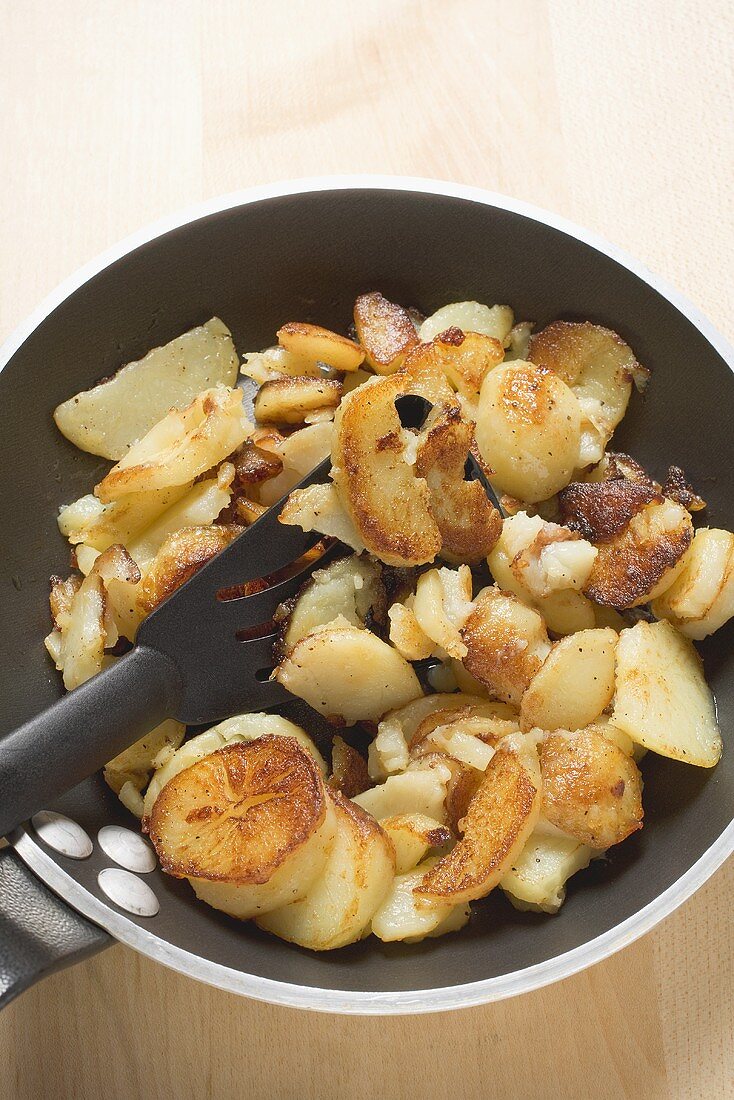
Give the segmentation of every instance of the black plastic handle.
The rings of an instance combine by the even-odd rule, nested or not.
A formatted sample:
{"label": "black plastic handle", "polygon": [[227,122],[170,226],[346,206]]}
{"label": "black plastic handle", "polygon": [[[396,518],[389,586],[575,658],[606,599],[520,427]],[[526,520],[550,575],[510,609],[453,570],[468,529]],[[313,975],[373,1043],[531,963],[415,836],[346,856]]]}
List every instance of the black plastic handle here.
{"label": "black plastic handle", "polygon": [[159,651],[143,646],[137,646],[112,666],[65,696],[57,703],[0,740],[0,837],[7,833],[85,778],[93,774],[107,762],[166,718],[175,715],[181,692],[181,682],[174,663]]}
{"label": "black plastic handle", "polygon": [[106,932],[73,910],[43,885],[22,862],[11,846],[0,849],[0,1008],[4,1007],[26,989],[51,973],[89,957],[115,941]]}

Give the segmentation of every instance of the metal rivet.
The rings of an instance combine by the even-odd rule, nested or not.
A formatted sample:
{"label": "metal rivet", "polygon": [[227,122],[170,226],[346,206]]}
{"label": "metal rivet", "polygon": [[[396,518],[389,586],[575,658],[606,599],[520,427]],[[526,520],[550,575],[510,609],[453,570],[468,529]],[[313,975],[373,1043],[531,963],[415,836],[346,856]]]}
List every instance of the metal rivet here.
{"label": "metal rivet", "polygon": [[155,853],[149,843],[140,835],[129,829],[116,825],[107,825],[100,829],[97,835],[97,841],[104,852],[116,863],[127,870],[139,873],[147,873],[153,871],[157,864]]}
{"label": "metal rivet", "polygon": [[127,870],[115,868],[107,868],[98,873],[98,884],[103,893],[117,906],[136,916],[149,917],[155,916],[159,910],[159,902],[153,891],[148,884]]}
{"label": "metal rivet", "polygon": [[93,848],[92,841],[86,832],[79,824],[62,814],[53,811],[41,810],[32,817],[32,824],[40,839],[53,850],[74,859],[85,859],[91,855]]}

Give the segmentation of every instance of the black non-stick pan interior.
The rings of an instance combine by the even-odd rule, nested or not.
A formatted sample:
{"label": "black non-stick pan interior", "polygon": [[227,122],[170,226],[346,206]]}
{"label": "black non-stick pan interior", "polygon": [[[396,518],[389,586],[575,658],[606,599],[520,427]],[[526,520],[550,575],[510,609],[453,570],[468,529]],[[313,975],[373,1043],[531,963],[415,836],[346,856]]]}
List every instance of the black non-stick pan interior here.
{"label": "black non-stick pan interior", "polygon": [[[682,465],[710,505],[703,522],[732,528],[734,522],[732,403],[734,380],[724,361],[690,321],[631,271],[573,237],[516,213],[446,196],[378,190],[309,193],[266,200],[216,213],[151,241],[96,275],[46,317],[0,374],[0,451],[3,475],[0,568],[3,626],[0,636],[0,730],[7,731],[56,699],[61,687],[41,642],[48,629],[48,577],[68,570],[69,552],[55,525],[56,508],[88,491],[105,465],[69,445],[55,429],[50,413],[58,402],[215,313],[231,327],[239,353],[267,346],[284,320],[309,320],[346,331],[355,295],[372,289],[428,313],[446,302],[465,299],[512,304],[519,319],[588,318],[619,330],[654,376],[645,399],[636,395],[614,445],[630,452],[659,478],[671,462]],[[140,925],[186,950],[251,974],[305,986],[385,992],[452,986],[505,974],[552,958],[607,931],[656,898],[698,860],[730,822],[734,788],[734,751],[726,745],[722,762],[712,773],[648,755],[644,763],[645,830],[571,880],[568,901],[557,917],[517,913],[499,892],[475,906],[471,924],[464,932],[412,947],[380,945],[374,938],[324,956],[303,951],[196,904],[188,886],[156,872],[148,878],[161,902],[160,914]],[[726,742],[734,725],[733,624],[701,646]],[[56,805],[94,834],[106,823],[135,824],[99,778],[82,785]],[[81,863],[57,857],[64,869],[98,897],[99,851]]]}

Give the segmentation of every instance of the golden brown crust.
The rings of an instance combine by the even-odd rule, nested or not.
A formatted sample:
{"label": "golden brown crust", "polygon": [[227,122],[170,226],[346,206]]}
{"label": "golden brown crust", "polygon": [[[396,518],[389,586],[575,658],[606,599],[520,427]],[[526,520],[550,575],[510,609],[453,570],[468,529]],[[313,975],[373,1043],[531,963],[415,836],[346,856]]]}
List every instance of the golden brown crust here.
{"label": "golden brown crust", "polygon": [[[475,679],[507,701],[518,703],[523,693],[540,667],[550,646],[542,619],[538,612],[526,607],[517,597],[494,586],[484,590],[479,596],[461,631],[461,639],[467,647],[467,654],[461,663]],[[527,624],[533,636],[529,641],[525,630],[519,627],[512,612],[520,616],[523,627]],[[535,642],[546,643],[545,651],[536,647]]]}
{"label": "golden brown crust", "polygon": [[342,383],[334,379],[305,376],[284,376],[264,383],[257,392],[253,407],[256,418],[261,422],[292,424],[301,423],[309,412],[324,408],[337,408],[342,396]]}
{"label": "golden brown crust", "polygon": [[173,776],[157,797],[150,818],[150,836],[160,860],[162,869],[175,877],[189,877],[240,884],[261,884],[267,882],[277,868],[311,836],[326,817],[326,793],[316,761],[293,738],[267,735],[252,742],[229,744]]}
{"label": "golden brown crust", "polygon": [[246,440],[244,444],[231,456],[230,460],[235,468],[235,477],[234,482],[235,488],[250,491],[255,486],[280,474],[283,469],[283,463],[280,457],[272,451],[259,447],[251,440]]}
{"label": "golden brown crust", "polygon": [[138,599],[139,605],[145,613],[149,613],[193,575],[199,569],[230,543],[241,531],[240,527],[209,526],[183,528],[168,537],[158,553],[141,585]]}
{"label": "golden brown crust", "polygon": [[499,882],[507,863],[521,847],[532,829],[538,810],[539,793],[528,772],[514,753],[500,749],[492,758],[462,820],[457,823],[464,836],[452,850],[429,870],[414,891],[417,895],[459,903],[484,896]]}
{"label": "golden brown crust", "polygon": [[663,500],[662,496],[651,485],[624,479],[611,479],[600,482],[574,482],[559,492],[558,497],[562,523],[586,539],[596,544],[610,542],[623,531],[633,517],[649,503]]}
{"label": "golden brown crust", "polygon": [[487,557],[501,534],[502,518],[487,496],[479,481],[464,481],[464,469],[473,439],[473,425],[462,419],[459,408],[449,406],[441,411],[419,447],[416,465],[417,476],[425,478],[431,496],[431,510],[440,530],[442,541],[442,556],[471,565]]}
{"label": "golden brown crust", "polygon": [[680,504],[691,512],[704,510],[707,506],[706,501],[697,494],[689,482],[682,468],[672,464],[669,468],[662,490],[664,495]]}
{"label": "golden brown crust", "polygon": [[641,775],[634,761],[609,740],[598,733],[588,729],[572,733],[561,731],[546,735],[540,749],[541,772],[543,783],[543,812],[552,823],[595,849],[605,849],[622,841],[633,832],[642,828],[643,818]]}
{"label": "golden brown crust", "polygon": [[498,395],[498,406],[508,425],[536,426],[541,427],[545,425],[555,408],[556,402],[552,385],[548,384],[542,370],[531,363],[518,362],[512,364],[513,369],[505,373],[503,384]]}
{"label": "golden brown crust", "polygon": [[332,773],[328,781],[329,787],[338,791],[350,799],[370,788],[373,784],[368,772],[366,762],[360,753],[340,736],[334,736],[332,744]]}
{"label": "golden brown crust", "polygon": [[74,574],[65,580],[55,575],[51,576],[50,581],[51,588],[49,597],[50,609],[55,628],[60,629],[63,622],[70,612],[72,602],[82,583],[82,577]]}
{"label": "golden brown crust", "polygon": [[387,300],[377,291],[361,295],[356,299],[354,309],[354,322],[359,342],[365,350],[368,363],[380,373],[392,373],[400,367],[408,350],[418,344],[419,340],[415,327],[408,312],[402,307]]}
{"label": "golden brown crust", "polygon": [[605,349],[610,346],[618,351],[620,379],[629,383],[643,371],[626,342],[614,331],[587,321],[578,323],[562,321],[557,321],[548,325],[540,332],[530,337],[529,357],[532,362],[553,371],[569,385],[573,385],[584,368],[595,357],[604,353]]}

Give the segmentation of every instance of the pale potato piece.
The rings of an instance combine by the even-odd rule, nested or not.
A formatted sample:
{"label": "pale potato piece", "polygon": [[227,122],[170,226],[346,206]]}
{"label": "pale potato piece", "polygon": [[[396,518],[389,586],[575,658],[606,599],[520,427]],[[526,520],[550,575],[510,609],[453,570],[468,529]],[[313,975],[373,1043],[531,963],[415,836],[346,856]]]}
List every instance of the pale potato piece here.
{"label": "pale potato piece", "polygon": [[734,614],[734,534],[721,529],[703,528],[695,532],[692,543],[683,560],[681,570],[674,582],[652,603],[652,610],[656,617],[667,619],[683,633],[694,639],[703,639],[723,626]]}
{"label": "pale potato piece", "polygon": [[635,751],[640,749],[626,733],[617,726],[607,716],[601,716],[585,728],[607,738],[627,755],[633,757],[637,763],[640,758]]}
{"label": "pale potato piece", "polygon": [[426,936],[436,931],[441,923],[449,917],[457,907],[450,902],[432,901],[417,896],[413,891],[435,864],[436,859],[427,859],[414,870],[397,874],[386,897],[372,919],[371,929],[374,935],[384,942],[405,941],[418,942]]}
{"label": "pale potato piece", "polygon": [[342,504],[335,485],[330,482],[293,491],[284,505],[279,516],[280,522],[289,525],[299,526],[305,531],[315,531],[326,536],[336,538],[360,554],[367,548]]}
{"label": "pale potato piece", "polygon": [[530,361],[529,348],[533,325],[533,322],[519,322],[514,325],[506,339],[506,345],[505,362],[520,360]]}
{"label": "pale potato piece", "polygon": [[600,716],[613,698],[615,687],[615,653],[618,637],[614,630],[608,628],[584,630],[566,637],[555,643],[545,661],[530,683],[523,696],[520,708],[520,725],[526,731],[535,728],[550,730],[562,729],[575,730],[583,728]]}
{"label": "pale potato piece", "polygon": [[105,503],[135,492],[162,489],[187,484],[234,452],[253,430],[244,413],[241,391],[219,386],[201,392],[184,410],[172,410],[141,439],[131,447],[117,464],[95,488],[95,494]]}
{"label": "pale potato piece", "polygon": [[304,897],[325,867],[336,829],[335,813],[315,760],[293,738],[265,736],[251,742],[228,744],[172,777],[157,797],[150,813],[149,832],[163,870],[177,878],[187,877],[200,900],[237,918],[246,919]]}
{"label": "pale potato piece", "polygon": [[[495,738],[495,723],[487,719],[466,717],[450,720],[444,724],[438,725],[423,738],[420,744],[420,753],[437,752],[448,756],[478,771],[485,771],[494,754],[494,750],[490,742]],[[496,734],[497,741],[510,730],[504,729]]]}
{"label": "pale potato piece", "polygon": [[175,503],[149,525],[132,537],[127,543],[130,555],[143,572],[148,568],[168,538],[184,528],[210,526],[229,504],[232,496],[232,480],[234,468],[228,463],[222,463],[216,478],[207,478],[196,483]]}
{"label": "pale potato piece", "polygon": [[388,609],[389,629],[389,637],[390,641],[406,660],[413,661],[421,660],[430,656],[435,647],[434,641],[424,632],[419,623],[412,608],[400,603],[395,603]]}
{"label": "pale potato piece", "polygon": [[187,527],[177,531],[166,539],[154,559],[148,566],[145,576],[136,590],[136,600],[139,611],[144,615],[149,614],[196,573],[202,567],[231,543],[242,530],[236,526],[210,526],[203,527]]}
{"label": "pale potato piece", "polygon": [[588,865],[595,853],[593,849],[572,837],[548,833],[540,822],[500,883],[501,887],[516,908],[553,914],[559,910],[565,899],[565,884],[571,876]]}
{"label": "pale potato piece", "polygon": [[300,640],[291,652],[276,668],[275,677],[289,692],[302,698],[325,717],[340,717],[349,724],[359,721],[378,721],[386,712],[402,705],[422,694],[421,687],[413,669],[397,651],[369,631],[348,626],[333,629],[326,626]]}
{"label": "pale potato piece", "polygon": [[341,616],[354,626],[363,626],[370,612],[380,617],[384,614],[385,594],[378,565],[368,558],[352,555],[331,563],[324,568],[315,570],[290,606],[278,610],[277,619],[283,610],[288,611],[282,630],[280,649],[284,655],[290,653],[295,645],[309,633]]}
{"label": "pale potato piece", "polygon": [[446,330],[455,327],[460,329],[465,333],[480,333],[498,340],[503,345],[508,338],[514,321],[513,312],[509,306],[497,305],[490,307],[474,301],[447,304],[428,317],[420,326],[419,332],[420,340],[427,343]]}
{"label": "pale potato piece", "polygon": [[174,752],[163,756],[159,754],[155,761],[155,771],[145,792],[143,823],[145,828],[156,799],[165,785],[177,774],[230,742],[251,741],[263,736],[285,736],[296,740],[301,747],[312,756],[323,777],[327,775],[326,763],[309,735],[300,727],[279,715],[265,712],[253,712],[232,717],[189,739]]}
{"label": "pale potato piece", "polygon": [[182,410],[201,392],[219,384],[234,386],[237,377],[238,360],[229,329],[217,318],[213,318],[204,325],[193,329],[163,346],[153,349],[143,359],[127,364],[105,381],[60,404],[54,412],[54,421],[64,436],[81,449],[117,461],[161,419],[173,408]]}
{"label": "pale potato piece", "polygon": [[421,862],[429,850],[442,847],[451,840],[451,834],[448,828],[440,822],[421,813],[411,813],[392,816],[381,820],[380,824],[391,841],[395,852],[395,873],[400,875],[412,870]]}
{"label": "pale potato piece", "polygon": [[66,625],[62,632],[62,645],[60,659],[63,666],[63,679],[65,688],[70,691],[101,671],[107,637],[105,627],[106,597],[103,579],[97,574],[92,572],[81,584],[70,606]]}
{"label": "pale potato piece", "polygon": [[283,469],[281,473],[263,483],[259,489],[259,500],[266,505],[271,505],[278,501],[329,455],[334,435],[334,425],[332,421],[324,421],[303,427],[284,439],[280,437],[272,442],[264,439],[258,441],[258,445],[273,452],[283,463]]}
{"label": "pale potato piece", "polygon": [[517,597],[492,586],[483,590],[476,599],[474,609],[466,620],[460,635],[468,650],[463,662],[468,672],[504,701],[516,705],[550,651],[550,643],[543,620],[538,612],[524,605]]}
{"label": "pale potato piece", "polygon": [[703,767],[713,767],[721,757],[722,746],[713,697],[704,677],[700,658],[691,643],[666,622],[650,623],[640,621],[634,627],[621,631],[617,648],[616,692],[612,721],[637,743],[661,755]]}
{"label": "pale potato piece", "polygon": [[388,776],[384,782],[355,797],[354,801],[379,821],[407,814],[422,814],[442,824],[446,823],[447,817],[444,803],[451,774],[449,767],[439,768],[428,767]]}
{"label": "pale potato piece", "polygon": [[354,308],[354,321],[358,339],[365,351],[367,364],[380,375],[392,374],[400,368],[407,352],[418,343],[418,335],[408,312],[402,307],[387,300],[378,292],[371,292],[358,296]]}
{"label": "pale potato piece", "polygon": [[158,519],[190,490],[191,482],[187,484],[166,489],[130,493],[118,500],[105,505],[91,494],[61,508],[58,519],[60,531],[73,544],[83,543],[100,552],[117,543],[128,546],[139,533]]}
{"label": "pale potato piece", "polygon": [[308,415],[317,410],[335,409],[341,400],[342,390],[341,383],[333,379],[306,377],[283,377],[264,382],[257,394],[253,406],[256,419],[261,423],[275,423],[294,424],[303,423]]}
{"label": "pale potato piece", "polygon": [[412,609],[416,620],[422,631],[449,656],[460,659],[466,656],[467,649],[461,638],[460,631],[472,610],[472,576],[468,565],[462,565],[456,570],[443,568],[430,570],[419,577]]}
{"label": "pale potato piece", "polygon": [[624,415],[630,398],[633,378],[644,372],[629,346],[612,330],[587,322],[576,323],[556,321],[530,338],[529,357],[532,362],[554,371],[570,387],[579,402],[582,412],[581,444],[578,464],[582,467],[600,460],[608,441]]}
{"label": "pale potato piece", "polygon": [[469,806],[463,821],[463,836],[452,850],[438,861],[425,875],[413,891],[419,898],[463,904],[484,896],[500,882],[524,847],[538,819],[541,800],[540,783],[527,769],[519,753],[499,749],[493,757]]}
{"label": "pale potato piece", "polygon": [[185,725],[171,719],[167,719],[108,763],[104,769],[104,777],[109,786],[119,795],[123,786],[130,782],[140,793],[147,784],[154,769],[154,761],[161,751],[168,747],[172,753],[181,745],[185,732]]}
{"label": "pale potato piece", "polygon": [[406,459],[406,441],[394,401],[409,389],[409,381],[404,374],[375,379],[353,391],[343,399],[335,418],[335,437],[332,452],[332,476],[342,503],[366,547],[385,563],[398,566],[417,565],[432,561],[441,548],[441,534],[430,508],[430,494],[424,479],[415,476],[413,468]]}
{"label": "pale potato piece", "polygon": [[330,791],[327,796],[333,804],[337,825],[336,833],[324,870],[302,899],[263,916],[256,921],[260,927],[282,938],[313,950],[331,950],[359,940],[392,886],[395,867],[394,852],[389,839],[372,817],[338,792]]}
{"label": "pale potato piece", "polygon": [[309,360],[321,362],[339,371],[356,371],[364,359],[364,351],[359,345],[345,337],[319,326],[298,322],[289,322],[279,329],[277,335],[279,344],[293,354]]}
{"label": "pale potato piece", "polygon": [[240,373],[250,378],[259,385],[285,376],[292,377],[311,377],[322,378],[326,376],[324,369],[318,362],[293,353],[280,346],[274,346],[263,351],[245,354]]}
{"label": "pale potato piece", "polygon": [[581,411],[578,401],[567,385],[553,373],[541,371],[531,363],[518,361],[496,368],[488,373],[482,385],[476,419],[475,437],[482,458],[492,471],[491,482],[496,489],[528,502],[546,500],[567,484],[578,464],[581,427]]}
{"label": "pale potato piece", "polygon": [[428,343],[423,343],[411,351],[405,365],[409,371],[429,364],[444,375],[453,388],[471,403],[475,402],[483,381],[489,371],[498,365],[504,359],[504,349],[502,343],[494,337],[476,332],[466,332],[455,326],[442,331]]}
{"label": "pale potato piece", "polygon": [[643,827],[642,780],[635,762],[608,739],[590,729],[575,732],[559,731],[546,735],[540,744],[540,762],[542,778],[542,812],[551,823],[593,849],[606,849],[622,841],[633,832]]}
{"label": "pale potato piece", "polygon": [[693,529],[690,515],[684,507],[668,498],[646,504],[612,540],[598,543],[599,552],[585,587],[585,594],[597,603],[618,608],[629,608],[654,600],[671,586],[683,568],[683,558],[693,539]]}

